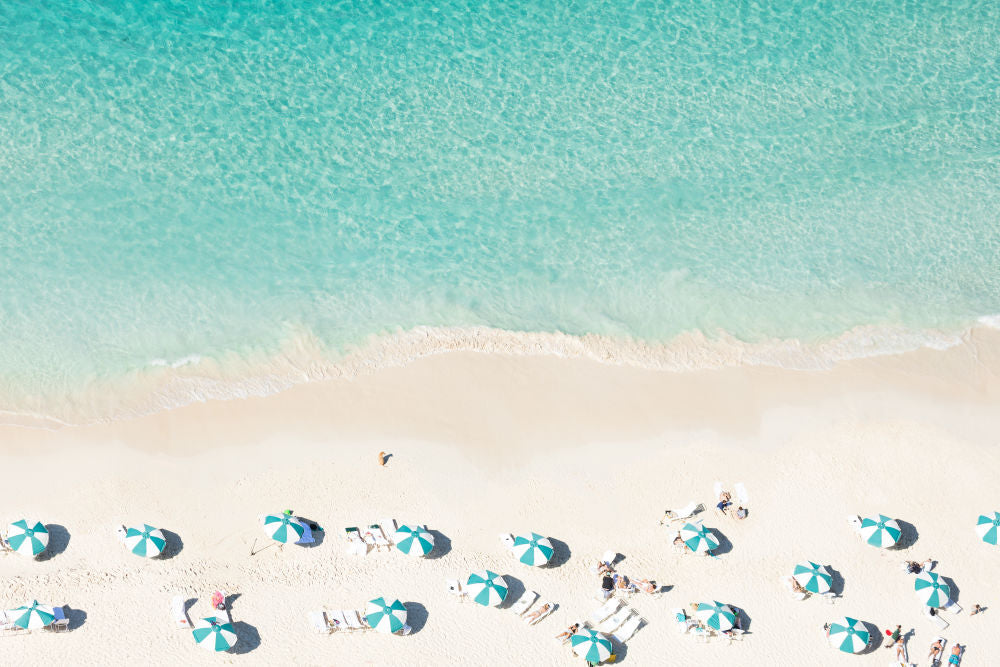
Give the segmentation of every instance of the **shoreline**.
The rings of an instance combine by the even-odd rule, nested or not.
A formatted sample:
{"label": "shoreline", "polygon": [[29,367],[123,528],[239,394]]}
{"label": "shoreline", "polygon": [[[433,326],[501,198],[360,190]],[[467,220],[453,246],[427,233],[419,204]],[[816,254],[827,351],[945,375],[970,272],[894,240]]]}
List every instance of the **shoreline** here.
{"label": "shoreline", "polygon": [[118,378],[93,382],[86,390],[55,400],[40,396],[0,399],[0,424],[52,429],[132,419],[201,402],[262,397],[286,391],[296,386],[336,379],[354,379],[386,369],[400,367],[426,357],[461,352],[590,360],[604,364],[667,372],[684,373],[745,367],[769,367],[797,371],[829,370],[841,364],[871,358],[896,356],[925,349],[944,350],[969,344],[1000,329],[1000,316],[983,316],[970,326],[955,332],[867,326],[857,327],[833,339],[807,344],[795,339],[776,339],[748,344],[722,331],[711,337],[700,331],[681,334],[665,344],[590,334],[581,336],[558,333],[512,331],[485,327],[422,327],[375,336],[337,356],[311,334],[302,334],[284,344],[280,353],[258,360],[232,354],[218,360],[191,354],[177,360],[153,359],[147,367]]}

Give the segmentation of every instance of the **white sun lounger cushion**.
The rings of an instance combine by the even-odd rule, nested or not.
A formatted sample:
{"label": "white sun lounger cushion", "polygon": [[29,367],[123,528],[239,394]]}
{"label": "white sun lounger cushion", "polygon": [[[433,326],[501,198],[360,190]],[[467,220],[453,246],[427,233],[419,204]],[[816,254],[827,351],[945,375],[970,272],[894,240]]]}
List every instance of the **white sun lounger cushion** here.
{"label": "white sun lounger cushion", "polygon": [[631,608],[626,606],[615,614],[602,622],[597,629],[603,633],[611,633],[621,625],[633,612]]}
{"label": "white sun lounger cushion", "polygon": [[643,618],[639,615],[635,614],[619,627],[617,631],[614,632],[613,637],[621,643],[628,642],[635,633],[643,622]]}
{"label": "white sun lounger cushion", "polygon": [[183,596],[174,596],[171,601],[171,610],[175,623],[180,627],[186,629],[190,629],[190,623],[187,616],[185,608],[185,602]]}
{"label": "white sun lounger cushion", "polygon": [[311,626],[318,632],[325,633],[329,633],[332,629],[327,621],[325,613],[321,611],[309,612],[308,616]]}
{"label": "white sun lounger cushion", "polygon": [[518,615],[524,614],[539,596],[534,591],[526,590],[514,604],[510,607],[510,611]]}
{"label": "white sun lounger cushion", "polygon": [[615,598],[611,598],[591,614],[590,618],[590,622],[596,625],[600,623],[616,612],[623,602]]}

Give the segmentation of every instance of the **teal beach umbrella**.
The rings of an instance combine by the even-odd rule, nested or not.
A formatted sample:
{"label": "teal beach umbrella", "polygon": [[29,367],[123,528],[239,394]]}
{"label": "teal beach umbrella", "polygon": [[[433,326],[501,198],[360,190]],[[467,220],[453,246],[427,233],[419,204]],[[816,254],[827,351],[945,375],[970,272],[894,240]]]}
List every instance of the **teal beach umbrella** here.
{"label": "teal beach umbrella", "polygon": [[976,529],[977,535],[985,542],[992,545],[998,545],[998,531],[1000,531],[1000,513],[993,511],[992,516],[986,515],[980,515],[977,520]]}
{"label": "teal beach umbrella", "polygon": [[702,621],[708,626],[722,632],[728,631],[734,627],[736,620],[736,616],[734,610],[729,606],[716,601],[706,603],[699,603],[696,610],[695,615],[698,619]]}
{"label": "teal beach umbrella", "polygon": [[829,625],[828,639],[831,645],[842,651],[850,653],[857,653],[863,651],[869,644],[871,636],[864,624],[856,619],[845,617]]}
{"label": "teal beach umbrella", "polygon": [[901,529],[897,521],[886,516],[880,514],[876,517],[867,517],[863,519],[860,528],[861,534],[868,544],[878,547],[887,548],[896,544],[900,537],[901,533]]}
{"label": "teal beach umbrella", "polygon": [[394,541],[397,549],[406,554],[416,556],[424,556],[430,553],[434,547],[434,536],[421,526],[415,526],[403,525],[398,528],[394,534]]}
{"label": "teal beach umbrella", "polygon": [[719,547],[719,543],[715,536],[710,532],[699,522],[686,523],[680,530],[680,535],[683,541],[693,552],[701,554],[706,554]]}
{"label": "teal beach umbrella", "polygon": [[950,588],[940,577],[937,573],[924,571],[916,576],[914,587],[917,597],[929,607],[936,608],[942,607],[946,605],[950,598]]}
{"label": "teal beach umbrella", "polygon": [[810,561],[806,561],[795,566],[793,573],[793,578],[808,591],[812,593],[821,594],[828,592],[831,588],[832,582],[832,576],[826,567]]}
{"label": "teal beach umbrella", "polygon": [[263,521],[264,529],[267,535],[276,541],[283,544],[290,542],[297,542],[304,535],[304,528],[297,519],[286,514],[279,515],[268,515],[264,516]]}
{"label": "teal beach umbrella", "polygon": [[600,663],[606,660],[610,657],[612,649],[612,645],[610,641],[602,636],[596,631],[589,629],[581,629],[571,637],[571,644],[573,652],[578,656],[591,663]]}
{"label": "teal beach umbrella", "polygon": [[487,570],[475,572],[469,575],[466,588],[469,596],[476,602],[484,606],[496,606],[502,603],[506,597],[508,590],[506,582],[502,576]]}
{"label": "teal beach umbrella", "polygon": [[7,611],[7,616],[17,626],[28,630],[43,628],[53,623],[55,619],[53,610],[51,606],[41,605],[34,600],[30,603],[12,610]]}
{"label": "teal beach umbrella", "polygon": [[197,644],[207,650],[216,652],[227,651],[236,644],[237,638],[234,628],[228,620],[216,617],[207,617],[197,621],[192,633]]}
{"label": "teal beach umbrella", "polygon": [[40,522],[22,519],[9,524],[7,541],[11,548],[20,554],[32,557],[36,556],[43,552],[48,544],[49,534],[45,526]]}
{"label": "teal beach umbrella", "polygon": [[143,524],[143,528],[128,528],[125,537],[125,544],[134,555],[151,558],[159,555],[165,546],[166,540],[161,530],[147,524]]}
{"label": "teal beach umbrella", "polygon": [[519,536],[515,537],[512,549],[519,561],[525,564],[533,566],[539,566],[548,563],[554,553],[554,549],[549,539],[536,533],[532,532],[529,537]]}
{"label": "teal beach umbrella", "polygon": [[407,611],[404,605],[397,599],[389,603],[382,596],[368,602],[366,606],[365,617],[368,624],[377,631],[387,633],[396,633],[405,626]]}

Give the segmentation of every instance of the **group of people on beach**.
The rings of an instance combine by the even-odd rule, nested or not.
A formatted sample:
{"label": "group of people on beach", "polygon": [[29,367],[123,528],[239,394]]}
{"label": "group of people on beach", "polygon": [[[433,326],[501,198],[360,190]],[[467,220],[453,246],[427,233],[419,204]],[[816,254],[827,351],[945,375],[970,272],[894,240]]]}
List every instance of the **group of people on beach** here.
{"label": "group of people on beach", "polygon": [[[734,504],[730,492],[725,490],[720,493],[719,500],[716,506],[719,511],[723,514],[728,514],[731,508]],[[748,514],[748,510],[741,505],[738,505],[732,516],[737,519],[741,520],[747,518]]]}
{"label": "group of people on beach", "polygon": [[613,563],[607,560],[601,560],[597,566],[597,574],[602,577],[601,591],[604,599],[608,599],[617,592],[631,594],[639,592],[653,594],[659,589],[655,582],[647,579],[640,579],[630,578],[623,574],[616,572]]}

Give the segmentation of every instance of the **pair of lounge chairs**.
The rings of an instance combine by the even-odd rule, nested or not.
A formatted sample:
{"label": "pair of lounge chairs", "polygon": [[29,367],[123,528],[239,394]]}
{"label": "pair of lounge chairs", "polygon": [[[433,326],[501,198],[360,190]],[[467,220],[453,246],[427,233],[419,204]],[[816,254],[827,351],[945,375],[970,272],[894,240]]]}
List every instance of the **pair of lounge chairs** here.
{"label": "pair of lounge chairs", "polygon": [[597,631],[606,634],[610,634],[621,643],[628,641],[645,621],[633,608],[617,599],[612,598],[592,613],[587,624]]}
{"label": "pair of lounge chairs", "polygon": [[[66,616],[64,606],[52,606],[53,611],[54,621],[50,624],[41,629],[47,632],[66,632],[69,628],[69,621]],[[5,611],[0,610],[0,636],[8,636],[16,634],[30,634],[31,630],[23,628],[15,624]]]}
{"label": "pair of lounge chairs", "polygon": [[[323,610],[307,613],[312,628],[320,633],[329,634],[336,632],[346,632],[365,631],[374,629],[367,623],[364,613],[358,610]],[[405,624],[396,634],[407,635],[413,630],[410,626]]]}
{"label": "pair of lounge chairs", "polygon": [[[688,616],[686,612],[683,608],[676,608],[671,611],[674,615],[678,632],[694,636],[695,641],[707,642],[718,635],[717,631],[710,627],[704,625],[697,620]],[[740,638],[742,640],[742,632]]]}
{"label": "pair of lounge chairs", "polygon": [[820,594],[816,594],[803,590],[796,590],[795,585],[795,581],[793,577],[789,575],[781,577],[780,581],[790,593],[794,600],[804,600],[812,596],[817,596],[821,599],[830,604],[834,604],[839,597],[831,591]]}
{"label": "pair of lounge chairs", "polygon": [[[531,625],[535,625],[550,615],[556,608],[557,604],[547,600],[541,600],[538,594],[533,591],[527,590],[510,606],[510,611],[523,619],[526,624]],[[529,610],[534,604],[534,609],[530,611]]]}
{"label": "pair of lounge chairs", "polygon": [[345,528],[345,536],[348,544],[346,548],[347,552],[357,555],[366,555],[373,548],[378,551],[390,549],[393,544],[392,540],[396,530],[396,522],[392,519],[387,519],[378,524],[372,524],[366,528],[350,527]]}

